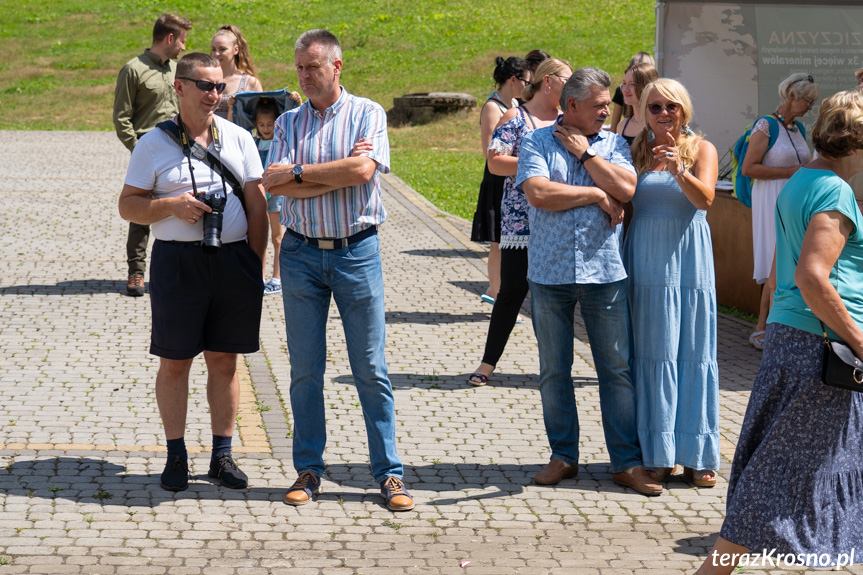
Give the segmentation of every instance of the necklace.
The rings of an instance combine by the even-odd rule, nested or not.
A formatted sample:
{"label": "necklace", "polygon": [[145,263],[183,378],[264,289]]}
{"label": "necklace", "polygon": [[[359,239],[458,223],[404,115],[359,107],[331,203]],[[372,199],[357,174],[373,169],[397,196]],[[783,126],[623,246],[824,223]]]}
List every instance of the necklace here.
{"label": "necklace", "polygon": [[773,115],[781,122],[784,124],[787,129],[793,132],[797,132],[797,127],[796,123],[788,123],[784,116],[780,115],[777,110]]}

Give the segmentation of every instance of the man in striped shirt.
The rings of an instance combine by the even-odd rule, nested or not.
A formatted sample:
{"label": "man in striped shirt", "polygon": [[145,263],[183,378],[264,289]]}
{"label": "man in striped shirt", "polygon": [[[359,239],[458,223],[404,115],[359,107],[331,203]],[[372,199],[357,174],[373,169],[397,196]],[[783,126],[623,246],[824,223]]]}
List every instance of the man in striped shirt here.
{"label": "man in striped shirt", "polygon": [[349,94],[339,83],[343,57],[337,38],[326,30],[311,30],[300,36],[295,45],[295,63],[299,84],[308,100],[303,106],[289,111],[278,119],[263,182],[266,190],[273,196],[285,196],[280,219],[286,230],[280,253],[287,340],[291,363],[291,404],[293,415],[293,463],[299,476],[284,498],[288,505],[304,505],[320,492],[326,436],[323,387],[326,362],[326,326],[332,296],[342,319],[351,367],[366,423],[372,471],[389,509],[403,512],[415,506],[403,483],[403,467],[396,451],[394,401],[384,353],[385,327],[383,282],[377,226],[387,218],[381,199],[379,172],[389,173],[389,147],[385,112],[379,104]]}

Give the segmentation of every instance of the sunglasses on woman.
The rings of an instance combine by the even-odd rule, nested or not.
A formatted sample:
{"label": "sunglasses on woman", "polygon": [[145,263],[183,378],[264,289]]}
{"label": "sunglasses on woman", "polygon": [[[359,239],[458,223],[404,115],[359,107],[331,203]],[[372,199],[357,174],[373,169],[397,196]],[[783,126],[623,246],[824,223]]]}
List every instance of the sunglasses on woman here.
{"label": "sunglasses on woman", "polygon": [[680,108],[680,104],[674,103],[672,102],[663,107],[661,104],[656,103],[650,104],[647,107],[648,111],[653,115],[659,115],[665,109],[669,115],[673,115],[677,113]]}
{"label": "sunglasses on woman", "polygon": [[202,80],[198,80],[186,77],[177,77],[177,79],[182,80],[190,81],[195,83],[196,87],[200,90],[204,92],[209,92],[215,88],[218,94],[223,93],[226,87],[226,83],[215,83],[208,81]]}

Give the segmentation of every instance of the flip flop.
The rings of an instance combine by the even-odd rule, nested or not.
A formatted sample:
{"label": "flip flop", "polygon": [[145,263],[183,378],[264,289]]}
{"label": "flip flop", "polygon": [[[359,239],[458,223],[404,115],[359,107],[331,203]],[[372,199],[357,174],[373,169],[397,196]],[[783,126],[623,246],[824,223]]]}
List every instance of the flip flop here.
{"label": "flip flop", "polygon": [[487,294],[481,294],[480,299],[484,302],[489,304],[494,305],[495,299],[490,296]]}
{"label": "flip flop", "polygon": [[[467,381],[470,385],[479,387],[485,385],[488,381],[488,376],[484,375],[480,373],[474,373],[468,377]],[[479,381],[475,381],[474,379],[475,378]]]}
{"label": "flip flop", "polygon": [[516,319],[515,324],[523,324],[525,323],[525,319],[519,314]]}
{"label": "flip flop", "polygon": [[760,351],[763,350],[764,342],[766,338],[766,331],[755,331],[750,335],[749,340],[749,345]]}

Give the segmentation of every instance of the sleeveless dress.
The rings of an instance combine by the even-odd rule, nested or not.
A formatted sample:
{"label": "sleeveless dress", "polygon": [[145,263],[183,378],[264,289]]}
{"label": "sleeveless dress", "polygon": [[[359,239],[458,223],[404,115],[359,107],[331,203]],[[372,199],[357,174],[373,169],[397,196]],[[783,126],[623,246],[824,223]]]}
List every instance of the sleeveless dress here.
{"label": "sleeveless dress", "polygon": [[[752,181],[752,214],[754,266],[753,277],[758,284],[763,284],[768,277],[772,266],[776,240],[775,219],[775,208],[778,195],[789,179],[756,180]],[[810,153],[803,136],[799,131],[791,131],[781,128],[774,145],[765,154],[761,163],[769,167],[786,167],[809,163]],[[767,119],[761,118],[754,124],[752,132],[760,131],[769,137],[769,125]]]}
{"label": "sleeveless dress", "polygon": [[[474,215],[471,236],[471,240],[477,242],[499,242],[501,233],[501,204],[504,192],[505,176],[497,176],[490,172],[486,161],[478,198],[477,207]],[[500,99],[496,91],[491,94],[487,100],[496,103],[504,113],[509,109]]]}
{"label": "sleeveless dress", "polygon": [[711,238],[705,210],[696,209],[685,196],[674,177],[667,171],[643,173],[639,178],[633,199],[634,213],[624,244],[624,261],[628,274],[627,286],[633,338],[630,366],[636,390],[637,424],[643,462],[646,467],[673,467],[676,463],[698,470],[716,470],[720,467],[719,436],[716,292]]}
{"label": "sleeveless dress", "polygon": [[226,119],[229,111],[228,100],[231,96],[244,91],[249,75],[245,73],[243,73],[237,89],[233,94],[223,94],[221,95],[219,104],[214,113],[219,116]]}

